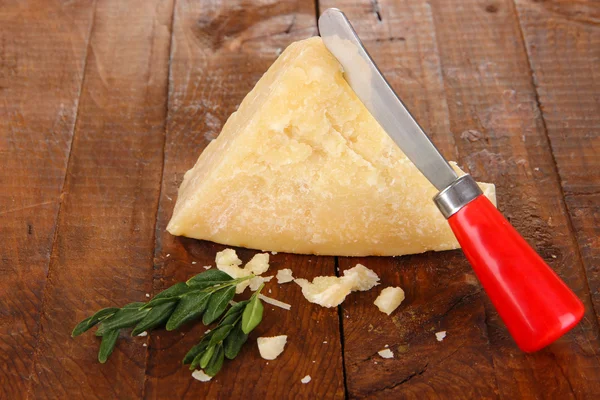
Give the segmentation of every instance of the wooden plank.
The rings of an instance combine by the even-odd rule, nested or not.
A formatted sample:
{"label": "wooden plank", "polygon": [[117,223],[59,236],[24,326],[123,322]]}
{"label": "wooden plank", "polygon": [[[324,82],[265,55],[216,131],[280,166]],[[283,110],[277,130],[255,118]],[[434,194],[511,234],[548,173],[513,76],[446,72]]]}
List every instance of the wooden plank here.
{"label": "wooden plank", "polygon": [[39,308],[46,279],[55,225],[60,203],[59,196],[64,180],[76,116],[86,54],[94,7],[94,2],[67,3],[59,1],[24,1],[4,1],[0,10],[0,166],[0,274],[0,388],[0,398],[20,398],[26,390],[39,328]]}
{"label": "wooden plank", "polygon": [[597,26],[600,19],[600,9],[591,2],[542,2],[536,3],[516,1],[517,8],[526,46],[534,76],[534,81],[544,122],[552,148],[567,206],[587,275],[589,287],[597,318],[600,323],[600,97],[600,71],[597,66],[600,59],[600,31]]}
{"label": "wooden plank", "polygon": [[[367,292],[354,294],[342,305],[346,370],[350,397],[398,398],[449,397],[496,398],[496,384],[488,343],[481,289],[469,265],[459,251],[392,258],[339,258],[340,270],[352,267],[359,262],[374,270],[381,277],[381,286]],[[433,21],[429,6],[425,2],[403,1],[358,1],[320,1],[320,8],[338,7],[348,15],[372,55],[390,82],[448,159],[456,159],[456,147],[451,133]],[[406,290],[406,299],[399,310],[391,317],[379,312],[373,303],[382,288],[389,286],[400,286]],[[395,359],[383,359],[376,353],[387,345],[395,354]],[[448,336],[442,343],[436,342],[435,331],[448,331]]]}
{"label": "wooden plank", "polygon": [[[175,12],[170,81],[169,111],[164,173],[157,227],[155,262],[155,292],[204,270],[200,266],[213,265],[215,254],[225,246],[172,236],[165,231],[183,175],[194,163],[209,141],[217,136],[224,122],[284,48],[291,42],[316,34],[314,1],[207,1],[200,4],[196,1],[178,1]],[[222,371],[210,382],[204,383],[193,380],[188,369],[180,365],[182,357],[199,339],[206,328],[199,324],[181,332],[151,334],[149,367],[145,394],[150,398],[340,398],[344,396],[343,375],[337,311],[323,308],[305,301],[298,286],[291,284],[280,287],[274,281],[265,288],[266,294],[294,305],[291,312],[267,306],[263,322],[256,330],[240,355],[233,361],[227,361]],[[334,268],[334,257],[313,257],[279,254],[272,257],[270,274],[281,268],[291,268],[300,276],[332,275]],[[260,358],[254,341],[257,336],[271,336],[279,334],[289,335],[285,352],[276,360],[268,362]],[[255,251],[243,250],[238,252],[243,261],[248,261]],[[305,386],[299,381],[306,375],[311,375],[312,381]]]}
{"label": "wooden plank", "polygon": [[52,253],[48,283],[44,295],[39,343],[35,353],[36,360],[31,380],[30,395],[34,398],[62,398],[93,397],[135,398],[142,396],[146,351],[143,338],[130,338],[128,332],[122,332],[119,344],[105,366],[97,362],[98,340],[92,332],[72,340],[70,333],[76,323],[101,307],[121,306],[128,302],[144,300],[151,287],[154,228],[161,178],[166,112],[168,65],[172,0],[122,2],[118,0],[109,0],[98,3],[91,40],[74,139],[63,196],[64,200],[58,220],[57,236]]}
{"label": "wooden plank", "polygon": [[517,349],[490,303],[486,303],[490,338],[500,396],[507,398],[596,398],[599,392],[598,372],[600,367],[597,351],[600,346],[597,326],[576,244],[569,228],[569,220],[538,105],[526,54],[513,4],[510,0],[489,2],[477,0],[464,0],[460,5],[448,0],[431,1],[450,115],[451,130],[455,136],[461,161],[476,178],[497,183],[499,208],[584,302],[587,310],[584,320],[570,333],[543,351],[528,356]]}

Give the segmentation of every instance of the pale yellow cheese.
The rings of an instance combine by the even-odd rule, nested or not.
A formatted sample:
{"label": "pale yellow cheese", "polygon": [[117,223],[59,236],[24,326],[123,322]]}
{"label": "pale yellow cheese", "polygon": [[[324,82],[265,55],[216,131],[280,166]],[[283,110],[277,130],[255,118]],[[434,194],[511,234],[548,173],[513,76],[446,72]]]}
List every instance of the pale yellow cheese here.
{"label": "pale yellow cheese", "polygon": [[[398,148],[369,113],[345,81],[340,64],[328,51],[319,36],[291,44],[265,74],[228,120],[218,138],[210,143],[191,170],[185,174],[172,218],[167,228],[170,233],[232,245],[271,251],[314,254],[363,256],[370,255],[399,255],[457,248],[458,244],[446,222],[431,200],[437,191]],[[495,201],[494,185],[481,184],[489,197]]]}

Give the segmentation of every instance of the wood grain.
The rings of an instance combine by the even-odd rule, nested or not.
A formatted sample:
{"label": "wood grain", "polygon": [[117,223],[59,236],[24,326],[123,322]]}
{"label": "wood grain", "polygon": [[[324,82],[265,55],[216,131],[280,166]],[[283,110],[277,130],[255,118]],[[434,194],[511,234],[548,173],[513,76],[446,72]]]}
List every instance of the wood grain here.
{"label": "wood grain", "polygon": [[31,381],[30,398],[111,398],[138,398],[142,396],[145,360],[144,338],[129,338],[128,332],[122,332],[120,342],[106,365],[97,363],[98,339],[91,333],[72,339],[70,333],[76,323],[100,308],[108,306],[121,306],[128,302],[144,300],[151,287],[154,221],[158,204],[163,154],[167,93],[167,78],[172,2],[168,0],[125,2],[112,0],[99,2],[96,10],[75,132],[57,227],[57,236],[52,252],[48,283],[45,290],[42,308],[41,329]]}
{"label": "wood grain", "polygon": [[0,272],[2,276],[0,282],[0,398],[19,398],[26,390],[39,328],[39,312],[50,259],[50,253],[60,201],[59,195],[63,185],[76,116],[86,53],[94,7],[93,2],[67,4],[59,1],[4,1],[0,9]]}
{"label": "wood grain", "polygon": [[600,58],[600,8],[598,3],[587,1],[554,1],[541,3],[516,1],[517,8],[541,109],[560,179],[565,199],[587,275],[591,295],[597,318],[600,307],[600,72],[598,65]]}
{"label": "wood grain", "polygon": [[[208,1],[201,4],[195,1],[178,1],[175,12],[171,63],[168,125],[163,182],[157,226],[154,292],[203,271],[203,265],[214,265],[215,253],[226,247],[211,243],[175,237],[165,232],[183,175],[194,163],[209,141],[215,138],[228,117],[288,43],[316,34],[314,2],[310,1],[243,1]],[[253,332],[248,344],[234,361],[226,361],[222,371],[207,384],[193,380],[190,371],[181,365],[182,356],[199,340],[206,328],[200,324],[178,332],[151,334],[149,363],[145,393],[148,398],[342,398],[344,393],[339,324],[337,310],[324,309],[304,301],[299,287],[292,283],[280,287],[273,281],[265,287],[265,294],[292,304],[292,311],[267,306],[263,323]],[[334,271],[334,258],[279,254],[272,257],[270,275],[282,268],[290,268],[300,276],[331,275]],[[284,352],[278,359],[268,362],[260,357],[255,342],[256,337],[288,334],[288,343]],[[242,261],[248,261],[256,251],[238,250]],[[311,375],[312,381],[305,386],[299,381],[306,375]]]}
{"label": "wood grain", "polygon": [[508,398],[595,398],[598,393],[598,372],[600,365],[596,352],[600,345],[597,327],[577,246],[569,226],[569,221],[533,86],[526,53],[513,3],[508,1],[465,0],[457,7],[455,3],[447,0],[434,0],[431,4],[450,114],[451,130],[455,136],[461,163],[469,169],[475,178],[496,183],[499,208],[521,233],[585,303],[587,311],[584,320],[572,332],[542,351],[528,356],[517,349],[490,303],[486,303],[489,335],[500,396]]}
{"label": "wood grain", "polygon": [[[359,262],[374,270],[381,277],[381,285],[368,292],[354,294],[342,306],[344,314],[344,344],[349,393],[352,398],[400,398],[447,397],[496,398],[496,384],[488,343],[481,289],[469,265],[459,251],[393,258],[339,258],[340,270],[348,269]],[[455,139],[450,130],[448,112],[432,16],[428,4],[409,1],[379,1],[376,9],[371,1],[321,1],[321,8],[338,7],[348,15],[372,56],[408,107],[448,158],[457,159]],[[390,317],[378,311],[373,302],[381,290],[388,286],[401,286],[406,292],[406,299],[397,313]],[[383,359],[377,354],[387,343],[395,354],[394,359]],[[449,335],[442,344],[437,342],[435,332],[447,330]]]}

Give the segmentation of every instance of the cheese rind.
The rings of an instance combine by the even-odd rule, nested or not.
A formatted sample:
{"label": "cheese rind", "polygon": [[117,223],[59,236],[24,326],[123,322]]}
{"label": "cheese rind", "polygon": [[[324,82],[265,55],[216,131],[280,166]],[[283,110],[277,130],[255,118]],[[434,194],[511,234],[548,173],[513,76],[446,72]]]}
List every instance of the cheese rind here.
{"label": "cheese rind", "polygon": [[[350,256],[397,255],[458,248],[458,244],[446,222],[431,200],[437,191],[407,158],[369,113],[344,79],[340,64],[328,51],[320,38],[315,37],[291,44],[260,80],[225,124],[218,138],[208,145],[193,168],[185,174],[172,218],[167,228],[170,233],[232,245],[278,252]],[[481,184],[494,202],[494,185]]]}

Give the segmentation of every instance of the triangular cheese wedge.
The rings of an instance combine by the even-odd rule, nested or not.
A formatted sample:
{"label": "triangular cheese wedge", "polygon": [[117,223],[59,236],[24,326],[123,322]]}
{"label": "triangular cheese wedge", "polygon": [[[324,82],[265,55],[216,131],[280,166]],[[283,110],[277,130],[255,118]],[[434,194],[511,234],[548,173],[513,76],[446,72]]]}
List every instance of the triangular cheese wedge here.
{"label": "triangular cheese wedge", "polygon": [[[218,138],[208,145],[193,168],[185,174],[172,218],[167,228],[170,233],[231,245],[271,251],[311,254],[360,256],[375,255],[398,255],[459,248],[458,244],[447,223],[431,200],[437,191],[398,148],[365,108],[344,79],[340,63],[328,52],[319,36],[291,44],[265,74],[228,120]],[[481,184],[488,197],[495,201],[494,185]]]}

